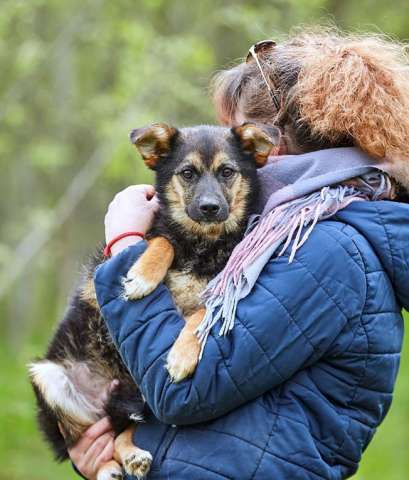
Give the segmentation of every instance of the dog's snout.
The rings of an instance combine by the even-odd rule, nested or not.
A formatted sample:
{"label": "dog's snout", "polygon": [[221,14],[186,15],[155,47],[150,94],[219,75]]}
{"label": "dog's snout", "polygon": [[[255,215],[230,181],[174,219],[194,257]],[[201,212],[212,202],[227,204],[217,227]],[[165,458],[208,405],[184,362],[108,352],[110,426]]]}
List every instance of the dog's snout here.
{"label": "dog's snout", "polygon": [[218,203],[216,199],[208,198],[202,198],[199,204],[199,208],[203,215],[207,216],[208,217],[212,217],[217,216],[217,215],[220,211],[221,208],[219,203]]}
{"label": "dog's snout", "polygon": [[199,180],[195,188],[195,192],[190,202],[187,207],[187,212],[190,218],[195,221],[201,223],[218,223],[226,221],[229,215],[229,206],[220,185],[215,177],[209,174],[204,174]]}

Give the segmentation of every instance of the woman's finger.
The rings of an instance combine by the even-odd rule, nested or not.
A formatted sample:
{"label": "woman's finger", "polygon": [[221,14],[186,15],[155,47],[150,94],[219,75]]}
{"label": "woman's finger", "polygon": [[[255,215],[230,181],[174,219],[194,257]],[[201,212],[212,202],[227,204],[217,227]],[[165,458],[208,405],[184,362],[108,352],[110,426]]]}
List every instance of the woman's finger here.
{"label": "woman's finger", "polygon": [[95,471],[98,471],[102,465],[111,460],[112,460],[114,452],[114,440],[112,437],[111,439],[106,445],[102,452],[96,457],[94,463],[94,467]]}
{"label": "woman's finger", "polygon": [[96,439],[84,454],[81,459],[81,463],[84,465],[95,465],[96,459],[102,454],[105,449],[113,440],[113,433],[105,433]]}
{"label": "woman's finger", "polygon": [[81,438],[77,443],[72,449],[74,456],[78,451],[82,455],[86,453],[87,451],[97,438],[106,433],[111,431],[112,427],[108,417],[104,417],[86,430]]}
{"label": "woman's finger", "polygon": [[134,198],[139,198],[142,196],[148,199],[152,198],[155,193],[155,189],[153,185],[145,184],[140,184],[138,185],[131,185],[127,187],[123,190],[117,193],[113,200],[117,199],[130,196]]}
{"label": "woman's finger", "polygon": [[84,436],[89,437],[87,438],[95,439],[101,435],[111,430],[112,430],[112,426],[110,422],[109,417],[103,417],[103,418],[96,422],[95,424],[88,428],[84,434]]}

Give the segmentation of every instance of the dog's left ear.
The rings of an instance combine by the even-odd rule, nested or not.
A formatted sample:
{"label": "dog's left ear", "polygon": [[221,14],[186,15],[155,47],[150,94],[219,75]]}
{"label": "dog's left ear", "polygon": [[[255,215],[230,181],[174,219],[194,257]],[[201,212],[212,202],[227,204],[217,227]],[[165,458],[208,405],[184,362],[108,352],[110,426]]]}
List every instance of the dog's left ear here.
{"label": "dog's left ear", "polygon": [[137,149],[143,158],[146,166],[151,169],[155,170],[159,159],[169,153],[172,140],[178,130],[164,123],[156,123],[148,126],[132,130],[130,134],[130,139]]}
{"label": "dog's left ear", "polygon": [[242,147],[245,152],[253,155],[258,168],[263,167],[266,163],[269,155],[274,153],[274,149],[278,149],[280,142],[280,136],[281,136],[279,128],[262,125],[258,125],[251,123],[244,123],[243,125],[232,128],[232,132],[238,139]]}

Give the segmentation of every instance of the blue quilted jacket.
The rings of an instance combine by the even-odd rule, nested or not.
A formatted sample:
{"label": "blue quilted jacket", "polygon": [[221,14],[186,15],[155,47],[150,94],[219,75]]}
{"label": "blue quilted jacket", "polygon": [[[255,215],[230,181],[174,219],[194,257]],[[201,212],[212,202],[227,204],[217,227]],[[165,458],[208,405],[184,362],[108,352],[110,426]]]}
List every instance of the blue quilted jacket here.
{"label": "blue quilted jacket", "polygon": [[137,427],[135,443],[153,453],[154,461],[148,479],[205,480],[239,479],[294,480],[344,479],[357,470],[361,456],[389,409],[399,364],[403,330],[402,307],[409,308],[409,205],[384,201],[380,202],[355,202],[331,219],[318,224],[306,244],[299,250],[293,263],[288,265],[288,256],[272,259],[261,274],[251,294],[240,302],[233,332],[226,337],[219,337],[216,329],[208,340],[203,358],[193,378],[177,384],[171,384],[164,366],[167,353],[182,327],[183,321],[167,288],[163,284],[143,300],[128,302],[122,298],[121,279],[146,247],[143,241],[129,248],[100,267],[96,274],[97,295],[106,322],[123,359],[140,388],[152,412],[146,423]]}

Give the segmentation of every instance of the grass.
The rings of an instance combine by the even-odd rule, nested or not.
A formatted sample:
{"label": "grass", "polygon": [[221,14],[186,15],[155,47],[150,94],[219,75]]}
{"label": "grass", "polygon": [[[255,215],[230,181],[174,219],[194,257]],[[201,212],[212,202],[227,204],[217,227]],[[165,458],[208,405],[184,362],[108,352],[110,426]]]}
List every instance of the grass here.
{"label": "grass", "polygon": [[[48,449],[37,431],[34,415],[34,398],[27,380],[25,366],[27,362],[43,349],[38,345],[30,344],[19,354],[0,344],[0,458],[7,459],[3,464],[0,473],[0,480],[53,480],[57,478],[61,480],[72,479],[76,477],[69,464],[58,465],[54,462]],[[390,412],[365,454],[359,471],[353,480],[401,480],[406,477],[409,470],[409,457],[406,452],[409,441],[409,339],[406,337],[400,372],[395,392],[395,398]]]}
{"label": "grass", "polygon": [[55,463],[50,452],[40,436],[35,421],[34,397],[27,379],[25,365],[40,351],[29,345],[23,352],[17,354],[6,347],[0,345],[0,375],[1,379],[0,388],[0,458],[4,459],[0,475],[0,480],[47,480],[56,479],[63,480],[74,479],[74,474],[69,464],[59,465]]}

